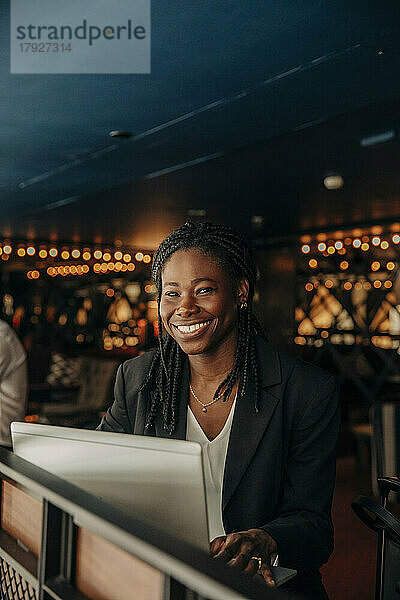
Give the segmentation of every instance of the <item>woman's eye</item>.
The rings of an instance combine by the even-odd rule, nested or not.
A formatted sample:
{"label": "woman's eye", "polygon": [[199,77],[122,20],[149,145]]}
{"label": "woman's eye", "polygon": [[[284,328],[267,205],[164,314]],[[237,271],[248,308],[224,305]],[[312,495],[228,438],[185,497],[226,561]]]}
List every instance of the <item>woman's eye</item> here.
{"label": "woman's eye", "polygon": [[214,291],[215,288],[209,287],[204,287],[197,290],[197,294],[202,294]]}
{"label": "woman's eye", "polygon": [[165,294],[165,296],[171,297],[175,297],[178,296],[178,293],[174,291],[166,291]]}

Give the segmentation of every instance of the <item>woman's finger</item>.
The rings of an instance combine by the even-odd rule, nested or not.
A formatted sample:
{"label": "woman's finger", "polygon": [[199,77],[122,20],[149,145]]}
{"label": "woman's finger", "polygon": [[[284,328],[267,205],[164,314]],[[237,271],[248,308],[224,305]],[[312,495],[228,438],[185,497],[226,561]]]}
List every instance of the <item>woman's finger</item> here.
{"label": "woman's finger", "polygon": [[220,559],[226,562],[230,561],[236,554],[236,550],[238,545],[237,536],[230,534],[226,536],[224,543],[218,552],[214,554],[214,558]]}
{"label": "woman's finger", "polygon": [[214,555],[215,554],[220,550],[225,542],[226,536],[220,536],[216,538],[210,543],[210,553]]}
{"label": "woman's finger", "polygon": [[270,586],[275,586],[275,581],[271,570],[271,566],[268,564],[263,563],[260,570],[259,571],[263,577],[266,583]]}
{"label": "woman's finger", "polygon": [[242,548],[229,562],[229,566],[232,566],[241,570],[242,570],[246,569],[249,564],[249,562],[256,562],[258,568],[258,562],[251,560],[250,559],[250,555],[248,551]]}
{"label": "woman's finger", "polygon": [[248,575],[253,576],[258,573],[258,561],[254,559],[250,559],[246,567],[243,571],[244,573]]}

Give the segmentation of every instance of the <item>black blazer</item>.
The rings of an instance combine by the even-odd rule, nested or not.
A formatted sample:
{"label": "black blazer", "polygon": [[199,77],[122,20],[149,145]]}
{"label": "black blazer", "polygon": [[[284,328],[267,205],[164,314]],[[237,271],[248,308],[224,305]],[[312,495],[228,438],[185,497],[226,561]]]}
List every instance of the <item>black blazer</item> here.
{"label": "black blazer", "polygon": [[[333,549],[333,528],[330,515],[335,473],[335,453],[339,424],[339,414],[336,378],[319,368],[276,350],[261,338],[257,338],[257,354],[260,367],[262,392],[259,412],[255,413],[252,381],[248,383],[246,394],[237,403],[233,420],[225,467],[223,490],[223,521],[226,533],[258,527],[265,529],[277,542],[280,565],[298,569],[299,575],[287,586],[315,598],[326,598],[321,582],[318,569],[329,557]],[[155,350],[124,362],[118,370],[115,386],[115,399],[98,428],[102,430],[127,433],[144,434],[149,395],[147,391],[139,391],[150,366]],[[189,368],[187,360],[183,375],[176,430],[172,438],[185,439],[187,410],[189,395]],[[168,433],[163,429],[162,416],[157,414],[153,430],[146,434],[169,438]]]}

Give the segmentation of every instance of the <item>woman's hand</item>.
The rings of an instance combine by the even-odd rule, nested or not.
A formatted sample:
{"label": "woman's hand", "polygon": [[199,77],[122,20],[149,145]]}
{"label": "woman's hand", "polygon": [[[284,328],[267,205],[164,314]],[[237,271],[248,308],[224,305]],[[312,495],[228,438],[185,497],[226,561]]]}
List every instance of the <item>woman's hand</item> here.
{"label": "woman's hand", "polygon": [[[210,545],[210,551],[214,558],[218,558],[229,564],[229,566],[234,566],[240,569],[245,573],[253,576],[257,573],[261,574],[267,584],[271,586],[275,585],[271,570],[271,557],[277,553],[277,545],[275,541],[268,533],[261,529],[255,528],[245,531],[237,532],[215,538]],[[262,561],[261,568],[259,568],[259,561],[251,557],[260,557]]]}

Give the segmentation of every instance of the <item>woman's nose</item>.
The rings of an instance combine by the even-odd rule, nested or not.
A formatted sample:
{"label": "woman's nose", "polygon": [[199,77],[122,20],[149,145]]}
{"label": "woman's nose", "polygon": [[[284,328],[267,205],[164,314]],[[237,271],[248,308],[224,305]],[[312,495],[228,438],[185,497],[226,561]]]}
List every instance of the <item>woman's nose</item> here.
{"label": "woman's nose", "polygon": [[194,300],[191,296],[183,297],[182,295],[179,305],[176,310],[176,313],[180,316],[188,316],[195,313],[199,311],[199,308],[194,301]]}

